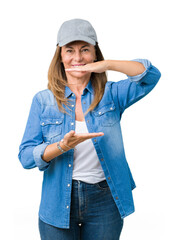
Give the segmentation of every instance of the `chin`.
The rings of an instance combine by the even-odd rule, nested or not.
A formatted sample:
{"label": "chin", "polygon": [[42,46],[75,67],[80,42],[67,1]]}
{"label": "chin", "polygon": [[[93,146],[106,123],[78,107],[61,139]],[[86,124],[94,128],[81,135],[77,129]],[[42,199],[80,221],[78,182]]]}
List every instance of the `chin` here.
{"label": "chin", "polygon": [[91,73],[87,72],[73,72],[72,74],[72,71],[70,75],[73,77],[82,77],[91,75]]}

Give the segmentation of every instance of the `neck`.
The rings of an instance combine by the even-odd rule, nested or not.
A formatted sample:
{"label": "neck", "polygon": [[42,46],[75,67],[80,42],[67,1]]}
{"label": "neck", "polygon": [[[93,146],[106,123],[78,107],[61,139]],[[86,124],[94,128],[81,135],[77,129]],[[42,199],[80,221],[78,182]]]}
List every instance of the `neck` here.
{"label": "neck", "polygon": [[71,77],[73,78],[69,77],[68,76],[67,81],[69,85],[68,85],[70,89],[74,94],[75,92],[75,95],[79,95],[81,96],[85,87],[86,87],[89,81],[90,81],[90,75],[89,77],[87,76],[83,77],[85,78],[77,78]]}

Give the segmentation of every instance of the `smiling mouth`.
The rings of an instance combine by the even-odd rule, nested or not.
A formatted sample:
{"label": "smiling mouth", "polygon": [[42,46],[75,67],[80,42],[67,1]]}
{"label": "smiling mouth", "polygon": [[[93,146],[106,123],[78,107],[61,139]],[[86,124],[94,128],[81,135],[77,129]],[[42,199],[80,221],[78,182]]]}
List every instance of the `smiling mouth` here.
{"label": "smiling mouth", "polygon": [[76,65],[72,65],[72,67],[76,67],[83,66],[86,64],[74,64]]}

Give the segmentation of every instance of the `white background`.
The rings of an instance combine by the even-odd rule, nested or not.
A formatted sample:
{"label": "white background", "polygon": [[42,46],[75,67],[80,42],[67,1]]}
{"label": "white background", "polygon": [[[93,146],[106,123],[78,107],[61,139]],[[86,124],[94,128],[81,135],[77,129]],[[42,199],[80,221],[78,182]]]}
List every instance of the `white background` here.
{"label": "white background", "polygon": [[[0,4],[0,65],[1,87],[0,102],[1,106],[0,143],[1,149],[0,196],[0,224],[1,228],[0,239],[36,240],[40,239],[38,229],[38,213],[41,191],[42,174],[37,168],[32,170],[24,170],[17,157],[20,144],[24,130],[33,96],[38,91],[46,88],[48,68],[56,48],[56,38],[59,27],[66,20],[74,18],[83,18],[90,21],[96,30],[100,47],[106,59],[130,60],[136,58],[147,58],[161,71],[162,76],[159,82],[152,92],[143,99],[126,110],[121,121],[126,155],[134,177],[137,187],[133,192],[135,202],[136,212],[124,219],[124,226],[121,236],[121,240],[152,240],[158,239],[167,240],[179,240],[178,224],[179,204],[178,148],[179,122],[178,106],[179,102],[178,93],[178,59],[179,49],[178,20],[179,22],[177,1],[153,0],[148,1],[140,0],[128,0],[122,1],[118,0],[102,1],[93,0],[89,1],[59,1],[33,0],[29,1],[15,0],[17,1],[8,0]],[[108,71],[109,80],[118,81],[127,77],[122,74]]]}

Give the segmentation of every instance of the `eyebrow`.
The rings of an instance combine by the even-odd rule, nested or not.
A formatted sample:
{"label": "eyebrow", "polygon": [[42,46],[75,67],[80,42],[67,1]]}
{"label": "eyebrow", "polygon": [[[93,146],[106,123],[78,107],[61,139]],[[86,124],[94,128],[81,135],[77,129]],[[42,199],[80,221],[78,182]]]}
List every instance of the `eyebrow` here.
{"label": "eyebrow", "polygon": [[[84,45],[80,48],[89,47],[89,44],[85,44],[87,45]],[[64,47],[69,48],[73,48],[73,47],[69,45],[70,46],[67,45]]]}

